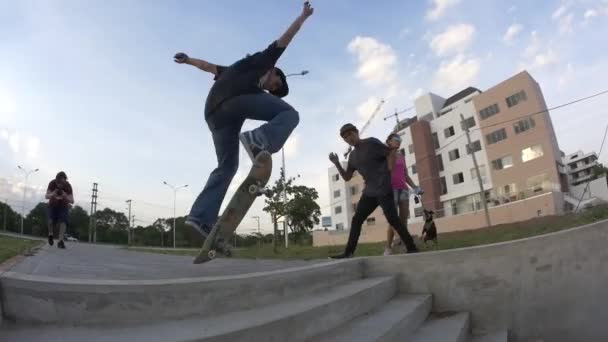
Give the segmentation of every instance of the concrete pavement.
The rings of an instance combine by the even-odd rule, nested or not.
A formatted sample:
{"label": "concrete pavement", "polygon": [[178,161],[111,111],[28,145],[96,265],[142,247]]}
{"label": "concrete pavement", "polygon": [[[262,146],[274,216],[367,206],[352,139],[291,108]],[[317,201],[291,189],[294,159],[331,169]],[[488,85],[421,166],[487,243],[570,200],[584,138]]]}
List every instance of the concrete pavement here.
{"label": "concrete pavement", "polygon": [[20,263],[12,268],[11,271],[25,274],[74,279],[134,280],[179,278],[241,274],[245,273],[269,271],[292,267],[311,265],[321,261],[298,261],[231,259],[219,258],[208,263],[200,265],[192,264],[193,257],[187,256],[177,256],[130,251],[118,246],[95,245],[82,243],[66,243],[66,250],[61,250],[54,246],[45,245],[34,255],[26,258]]}

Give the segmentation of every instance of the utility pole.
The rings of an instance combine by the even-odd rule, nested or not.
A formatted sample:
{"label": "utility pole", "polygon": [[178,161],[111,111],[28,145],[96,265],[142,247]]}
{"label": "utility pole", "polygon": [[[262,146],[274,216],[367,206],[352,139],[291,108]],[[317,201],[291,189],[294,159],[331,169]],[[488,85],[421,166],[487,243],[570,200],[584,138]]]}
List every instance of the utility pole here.
{"label": "utility pole", "polygon": [[8,205],[7,203],[3,203],[3,230],[6,231],[6,210]]}
{"label": "utility pole", "polygon": [[23,235],[24,233],[24,227],[25,207],[26,194],[28,183],[28,179],[31,174],[39,171],[39,169],[37,168],[33,170],[28,171],[22,167],[23,166],[18,165],[18,169],[22,171],[24,173],[25,179],[22,202],[22,210],[20,228],[20,234]]}
{"label": "utility pole", "polygon": [[467,139],[467,152],[471,152],[470,153],[472,157],[479,186],[480,190],[480,199],[483,205],[486,219],[486,226],[491,228],[491,222],[488,208],[482,181],[478,165],[475,154],[471,147],[471,140],[470,135],[469,128],[466,124],[465,119],[463,113],[460,114],[461,120],[461,128],[465,131]]}
{"label": "utility pole", "polygon": [[[260,242],[261,239],[260,234],[260,217],[258,216],[252,216],[253,219],[257,219],[257,223],[258,241],[258,247],[261,243]],[[236,236],[236,231],[235,233],[235,238]],[[236,242],[236,237],[235,239],[235,244]]]}
{"label": "utility pole", "polygon": [[131,229],[131,216],[132,200],[130,199],[125,202],[128,204],[128,225],[127,229],[128,235],[128,245],[130,246],[132,242]]}
{"label": "utility pole", "polygon": [[96,241],[96,222],[95,218],[97,203],[97,199],[98,185],[97,183],[93,183],[92,195],[91,204],[90,214],[89,231],[89,236],[88,240],[90,244],[92,242],[95,243]]}

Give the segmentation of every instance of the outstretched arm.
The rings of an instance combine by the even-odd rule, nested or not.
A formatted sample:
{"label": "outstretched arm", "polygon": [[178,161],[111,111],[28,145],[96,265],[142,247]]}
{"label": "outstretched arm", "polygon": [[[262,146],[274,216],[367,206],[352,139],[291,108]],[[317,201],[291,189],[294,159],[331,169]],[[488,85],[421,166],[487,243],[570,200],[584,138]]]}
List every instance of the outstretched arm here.
{"label": "outstretched arm", "polygon": [[302,12],[277,41],[277,47],[282,48],[286,48],[300,29],[305,20],[313,14],[314,10],[307,0],[304,4]]}
{"label": "outstretched arm", "polygon": [[355,170],[349,165],[346,170],[344,170],[339,161],[338,155],[334,153],[330,153],[329,158],[331,162],[335,165],[341,176],[344,180],[348,182],[352,177],[354,173]]}
{"label": "outstretched arm", "polygon": [[210,63],[204,60],[190,57],[184,53],[177,53],[174,57],[174,61],[179,64],[186,64],[194,66],[202,70],[213,74],[217,76],[221,67],[212,63]]}

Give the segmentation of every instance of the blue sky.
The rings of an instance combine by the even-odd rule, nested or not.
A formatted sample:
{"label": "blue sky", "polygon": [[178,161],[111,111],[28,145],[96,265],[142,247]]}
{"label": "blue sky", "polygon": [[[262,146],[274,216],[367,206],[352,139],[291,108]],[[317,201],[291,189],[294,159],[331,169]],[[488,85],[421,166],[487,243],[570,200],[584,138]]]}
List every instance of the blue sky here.
{"label": "blue sky", "polygon": [[[27,209],[43,197],[42,190],[58,170],[66,170],[74,187],[78,204],[88,207],[92,182],[99,182],[100,205],[124,211],[124,201],[131,198],[138,225],[150,223],[157,217],[171,217],[172,193],[161,181],[191,186],[178,195],[178,214],[185,214],[216,164],[212,142],[203,118],[204,101],[213,78],[191,67],[173,63],[171,56],[180,51],[220,64],[229,64],[245,55],[262,49],[281,34],[301,10],[301,1],[118,1],[0,1],[0,130],[0,198],[18,204],[24,184],[16,164],[41,171],[31,176]],[[321,0],[312,3],[315,11],[278,63],[286,72],[311,71],[307,76],[290,78],[291,94],[285,99],[300,112],[301,122],[286,146],[288,175],[301,174],[300,182],[320,190],[319,204],[327,214],[327,153],[345,149],[336,132],[341,124],[348,121],[362,124],[381,98],[387,99],[381,115],[373,121],[367,134],[384,137],[394,121],[381,120],[392,111],[412,106],[414,97],[428,91],[447,97],[470,84],[484,90],[526,68],[541,85],[549,107],[608,88],[605,38],[608,31],[608,1],[558,0],[544,2],[459,0],[357,2],[342,0]],[[567,152],[598,150],[607,120],[608,95],[551,113],[561,150]],[[258,201],[250,214],[262,216],[262,229],[270,230],[270,219],[261,210],[263,200]],[[242,151],[238,182],[251,165]],[[245,233],[255,226],[255,220],[245,219],[238,231]],[[260,123],[250,122],[244,128],[254,127]],[[280,164],[280,155],[275,155],[275,165]]]}

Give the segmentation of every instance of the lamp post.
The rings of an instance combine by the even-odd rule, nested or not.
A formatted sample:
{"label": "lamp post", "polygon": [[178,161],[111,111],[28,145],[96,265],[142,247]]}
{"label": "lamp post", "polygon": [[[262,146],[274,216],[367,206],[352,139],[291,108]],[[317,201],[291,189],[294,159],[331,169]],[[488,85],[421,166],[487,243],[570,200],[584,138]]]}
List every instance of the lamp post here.
{"label": "lamp post", "polygon": [[20,234],[23,235],[24,233],[24,225],[25,207],[25,203],[27,187],[28,179],[31,174],[39,171],[39,169],[37,168],[33,170],[28,171],[23,168],[22,166],[18,165],[18,169],[22,171],[24,173],[24,177],[25,179],[23,192],[22,203],[22,212],[20,226]]}
{"label": "lamp post", "polygon": [[174,186],[164,181],[163,184],[169,187],[173,190],[174,195],[173,212],[173,248],[176,248],[176,194],[178,190],[188,187],[188,184],[177,187]]}

